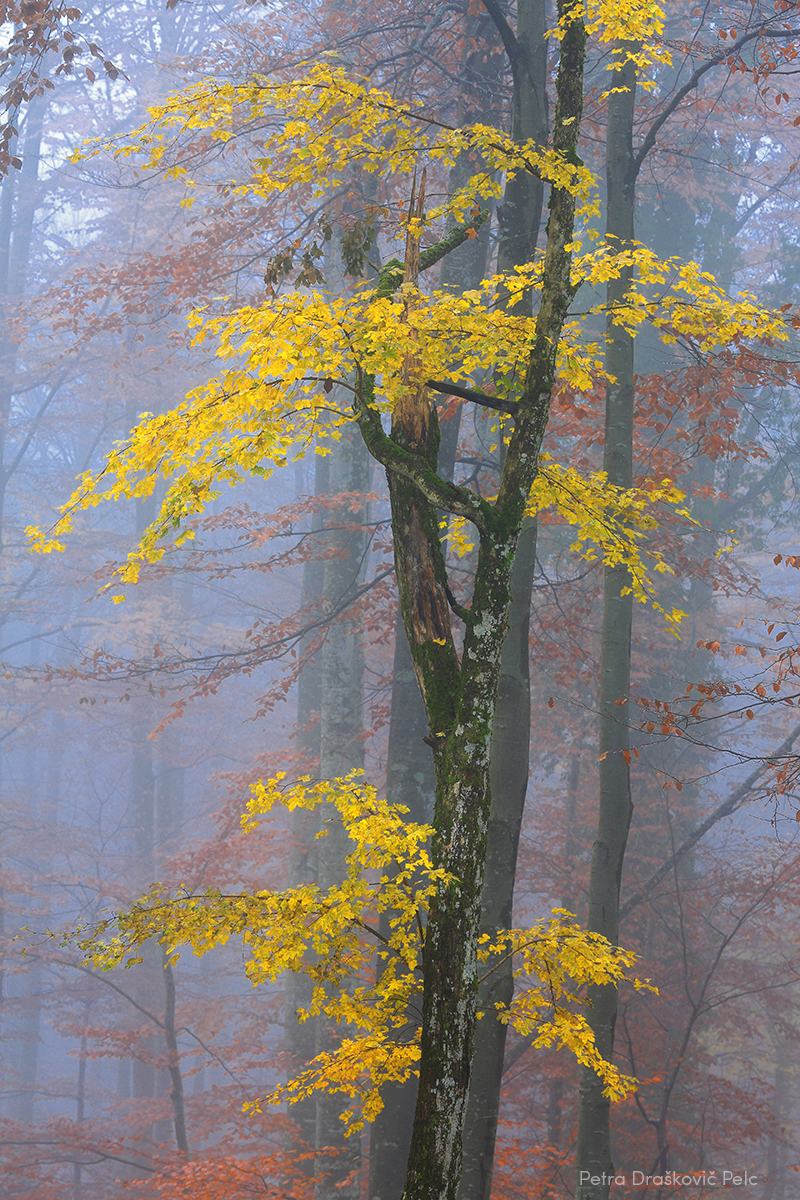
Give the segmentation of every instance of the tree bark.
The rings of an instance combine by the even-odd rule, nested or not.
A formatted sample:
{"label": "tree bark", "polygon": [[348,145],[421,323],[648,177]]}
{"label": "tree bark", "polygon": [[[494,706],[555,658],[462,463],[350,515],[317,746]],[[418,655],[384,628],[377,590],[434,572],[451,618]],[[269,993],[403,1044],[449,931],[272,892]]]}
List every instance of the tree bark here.
{"label": "tree bark", "polygon": [[[430,750],[423,740],[428,731],[425,709],[415,675],[401,612],[397,614],[389,741],[387,753],[387,797],[390,802],[408,807],[410,821],[430,822],[434,816],[435,774]],[[387,1086],[383,1093],[384,1107],[370,1130],[370,1173],[369,1194],[372,1200],[400,1200],[408,1159],[418,1089],[416,1076],[404,1084]],[[491,123],[496,90],[499,56],[491,54],[489,19],[484,13],[469,19],[469,33],[474,40],[463,64],[464,93],[461,123]],[[438,286],[458,294],[478,287],[485,274],[489,248],[489,221],[483,224],[478,233],[443,259]],[[442,425],[438,454],[438,472],[443,479],[453,480],[462,411],[461,405],[456,414]],[[471,155],[464,153],[456,160],[449,174],[448,191],[454,194],[473,174],[476,166]],[[384,915],[380,931],[388,936],[389,913]]]}
{"label": "tree bark", "polygon": [[[491,747],[490,785],[491,799],[487,835],[486,868],[482,897],[481,932],[492,934],[511,927],[517,854],[529,772],[530,720],[529,634],[531,594],[536,557],[536,523],[528,520],[520,536],[514,564]],[[477,1026],[469,1096],[463,1139],[463,1164],[458,1200],[490,1200],[507,1026],[496,1019],[495,1002],[510,1003],[514,988],[512,960],[506,958],[479,987],[478,1004],[483,1016]],[[531,139],[546,144],[547,128],[545,13],[543,0],[519,0],[516,35],[511,34],[493,0],[488,10],[496,21],[512,65],[513,86],[511,135],[519,144]],[[507,271],[534,260],[543,208],[543,183],[533,175],[524,172],[509,179],[500,211],[499,271]],[[508,298],[510,310],[531,314],[531,294]]]}
{"label": "tree bark", "polygon": [[186,1124],[184,1091],[175,1019],[175,983],[173,970],[165,950],[162,948],[165,991],[164,1033],[167,1052],[170,1087],[170,1098],[173,1114],[173,1125],[176,1145],[179,1152],[188,1156],[189,1151]]}
{"label": "tree bark", "polygon": [[[46,99],[32,99],[26,114],[24,132],[24,158],[22,170],[5,175],[0,183],[0,321],[2,328],[0,335],[0,555],[6,548],[5,505],[7,490],[14,469],[6,460],[6,448],[17,364],[18,343],[8,334],[7,318],[14,315],[20,295],[24,294],[28,278],[33,238],[33,227],[39,199],[38,174]],[[4,889],[0,885],[0,938],[6,934],[6,902]],[[5,998],[6,984],[5,969],[0,962],[0,1006]],[[0,617],[0,627],[16,616],[16,604]],[[5,851],[4,839],[0,838],[0,877],[2,873]],[[11,564],[3,563],[4,576],[11,578]],[[16,134],[10,148],[13,153]],[[4,783],[0,775],[0,789]]]}
{"label": "tree bark", "polygon": [[[363,720],[363,686],[364,658],[363,641],[356,624],[339,620],[329,626],[321,654],[320,777],[325,778],[340,777],[364,765]],[[320,1093],[316,1103],[316,1200],[353,1200],[360,1195],[360,1138],[356,1133],[345,1139],[340,1117],[348,1102],[341,1094]],[[332,511],[327,535],[323,590],[325,601],[340,608],[353,596],[363,579],[367,548],[366,511],[356,515],[349,504]],[[369,482],[369,461],[362,441],[353,427],[344,431],[330,457],[330,495],[367,493]],[[330,812],[320,813],[327,833],[317,844],[318,883],[322,890],[340,884],[346,873],[346,858],[352,846],[333,804]],[[328,1052],[346,1031],[332,1028],[323,1015],[317,1020],[315,1053]]]}
{"label": "tree bark", "polygon": [[[598,830],[593,849],[590,880],[588,927],[618,945],[620,887],[625,849],[633,809],[630,788],[628,704],[630,686],[632,594],[622,595],[630,581],[625,567],[605,567],[600,669],[599,774]],[[626,268],[608,287],[606,370],[617,381],[607,385],[604,455],[604,467],[610,483],[625,489],[632,486],[634,395],[634,350],[632,336],[614,322],[613,306],[620,301],[632,282],[632,271]],[[610,95],[606,147],[607,239],[620,249],[633,240],[635,172],[632,139],[636,76],[630,62],[613,73]],[[603,1094],[603,1082],[591,1069],[582,1068],[579,1094],[577,1152],[577,1200],[606,1200],[613,1171],[610,1130],[610,1101]],[[619,990],[610,985],[589,988],[587,1014],[601,1056],[612,1059]]]}
{"label": "tree bark", "polygon": [[[414,673],[412,660],[402,621],[398,619],[395,635],[395,648],[393,662],[391,710],[387,754],[387,798],[390,803],[407,807],[409,821],[426,823],[432,820],[435,789],[435,778],[431,751],[423,740],[428,730],[424,707]],[[400,1200],[408,1157],[417,1092],[417,1079],[413,1076],[403,1084],[389,1084],[382,1091],[384,1107],[370,1129],[369,1192],[371,1200]],[[391,912],[381,914],[380,931],[387,938],[391,933],[390,922]]]}
{"label": "tree bark", "polygon": [[[304,667],[299,679],[297,702],[298,747],[301,757],[301,770],[313,773],[318,771],[320,756],[320,715],[322,688],[320,648]],[[299,1010],[308,1010],[314,988],[308,975],[298,972],[287,974],[284,997],[284,1014],[285,1046],[290,1062],[289,1069],[293,1074],[302,1070],[315,1055],[315,1023],[311,1020],[301,1023],[296,1016]],[[315,838],[319,828],[318,813],[314,810],[297,809],[292,815],[293,840],[289,860],[289,883],[294,886],[317,883],[317,846]],[[313,1151],[316,1133],[316,1098],[310,1097],[292,1105],[289,1115],[298,1131],[287,1136],[284,1147],[294,1155],[305,1174],[314,1175]],[[311,616],[323,602],[325,565],[321,539],[322,519],[315,513],[311,526],[314,536],[311,555],[304,565],[302,607]],[[329,457],[315,456],[314,491],[317,498],[329,495]],[[313,634],[301,643],[300,652],[306,654],[319,635]]]}
{"label": "tree bark", "polygon": [[[548,136],[547,69],[547,45],[545,35],[545,0],[519,0],[517,7],[517,29],[512,31],[497,0],[488,0],[486,6],[498,29],[512,70],[511,137],[520,144],[532,139],[540,145],[546,145]],[[507,271],[532,261],[535,255],[543,209],[544,188],[541,179],[529,172],[519,172],[508,180],[498,214],[500,239],[498,250],[498,271]],[[529,314],[531,310],[531,295],[522,293],[511,301],[510,308]]]}
{"label": "tree bark", "polygon": [[[438,424],[409,354],[408,397],[394,410],[391,436],[386,436],[372,398],[372,380],[358,380],[355,411],[368,450],[387,467],[401,609],[433,741],[437,786],[432,859],[448,873],[431,902],[426,932],[419,1090],[404,1194],[410,1200],[454,1200],[461,1168],[461,1142],[468,1090],[477,1004],[477,953],[490,797],[489,763],[491,738],[514,557],[548,419],[560,334],[573,292],[570,274],[575,202],[571,189],[552,187],[540,309],[496,503],[491,504],[468,489],[445,482],[437,475]],[[561,3],[558,11],[565,21],[556,86],[554,148],[577,167],[577,142],[583,106],[584,27],[574,5]],[[448,585],[439,532],[438,508],[467,516],[479,530],[480,542],[471,608],[458,610],[465,626],[461,659],[456,653],[451,630]]]}
{"label": "tree bark", "polygon": [[[520,534],[513,570],[507,632],[502,653],[496,710],[492,734],[490,773],[491,802],[487,833],[486,864],[482,895],[480,931],[492,935],[512,926],[513,896],[519,840],[529,772],[530,716],[529,630],[531,593],[536,559],[536,522],[529,520]],[[514,992],[513,963],[508,957],[478,987],[478,1007],[483,1016],[476,1027],[475,1046],[463,1140],[463,1169],[458,1193],[461,1200],[489,1200],[492,1184],[494,1155],[508,1025],[496,1019],[495,1003],[510,1004]]]}

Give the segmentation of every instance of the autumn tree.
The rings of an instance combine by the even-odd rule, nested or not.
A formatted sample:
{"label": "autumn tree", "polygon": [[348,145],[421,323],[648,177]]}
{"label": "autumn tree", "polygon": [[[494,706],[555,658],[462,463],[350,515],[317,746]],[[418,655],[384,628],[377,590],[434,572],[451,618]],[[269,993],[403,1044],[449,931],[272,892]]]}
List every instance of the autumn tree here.
{"label": "autumn tree", "polygon": [[[410,1194],[453,1195],[460,1169],[460,1136],[468,1089],[476,997],[475,947],[478,930],[488,796],[489,744],[514,549],[537,468],[537,451],[544,433],[560,335],[571,293],[571,241],[575,207],[574,167],[570,165],[580,128],[584,32],[582,19],[567,11],[564,22],[553,157],[557,183],[553,190],[542,300],[525,389],[517,406],[497,508],[466,489],[442,482],[435,473],[435,413],[424,394],[424,381],[412,357],[399,375],[405,396],[395,408],[391,438],[383,432],[370,376],[356,363],[355,415],[369,450],[388,470],[394,517],[395,549],[404,622],[427,712],[437,771],[437,801],[434,861],[453,877],[433,900],[427,925],[419,1098],[406,1188]],[[483,539],[471,609],[459,609],[466,628],[460,662],[454,646],[436,505],[476,522]],[[416,288],[419,265],[419,226],[411,226],[406,256],[405,285]],[[411,219],[419,222],[425,210],[420,206]]]}
{"label": "autumn tree", "polygon": [[[160,130],[199,131],[225,142],[242,118],[262,121],[268,107],[285,111],[288,122],[267,144],[247,189],[262,197],[333,178],[354,158],[370,173],[433,171],[465,150],[479,151],[488,169],[469,180],[437,215],[426,212],[424,172],[417,173],[407,220],[404,262],[385,265],[377,283],[344,302],[310,290],[219,315],[195,314],[198,338],[220,337],[222,357],[246,361],[193,393],[178,413],[144,419],[99,477],[85,479],[72,507],[91,505],[108,480],[110,495],[146,495],[156,473],[175,474],[159,516],[121,576],[133,583],[142,557],[159,553],[159,537],[204,507],[220,481],[234,482],[245,472],[264,474],[320,435],[328,438],[355,422],[371,454],[387,469],[402,616],[427,714],[437,780],[432,863],[441,874],[431,899],[425,941],[419,1095],[406,1190],[409,1196],[454,1196],[460,1168],[460,1133],[466,1108],[477,1001],[480,904],[490,800],[490,745],[515,554],[524,521],[539,507],[559,505],[582,530],[580,541],[600,541],[602,556],[625,569],[639,599],[649,594],[638,543],[655,527],[651,504],[678,499],[673,489],[620,489],[600,476],[587,480],[538,462],[556,378],[591,386],[601,367],[567,316],[579,283],[620,277],[635,262],[645,286],[622,291],[623,320],[633,329],[647,317],[670,338],[676,329],[705,347],[734,336],[781,335],[782,326],[745,297],[733,302],[690,265],[660,262],[637,246],[580,253],[575,240],[576,207],[590,221],[592,180],[578,157],[586,31],[581,10],[565,3],[559,11],[559,54],[552,150],[481,127],[432,127],[423,114],[324,66],[289,84],[256,81],[238,88],[201,86],[165,105],[129,149],[145,149],[154,168],[166,153]],[[546,246],[541,263],[520,264],[466,297],[420,291],[419,278],[476,229],[480,203],[498,193],[493,172],[535,175],[551,185]],[[428,394],[460,387],[468,400],[506,417],[504,461],[497,496],[443,478],[437,471],[438,421]],[[477,529],[478,550],[471,602],[459,600],[448,576],[438,510],[451,515],[450,542],[463,545],[465,520]],[[600,40],[657,44],[658,14],[642,28],[601,11],[589,22]],[[535,318],[499,307],[514,289],[535,291],[540,305]],[[462,386],[488,358],[497,371],[497,395]],[[422,248],[423,228],[437,216],[460,220],[452,232]],[[350,412],[332,394],[336,382],[354,396]],[[169,170],[185,174],[179,154]],[[645,289],[659,285],[657,302]],[[321,412],[334,413],[322,429]]]}

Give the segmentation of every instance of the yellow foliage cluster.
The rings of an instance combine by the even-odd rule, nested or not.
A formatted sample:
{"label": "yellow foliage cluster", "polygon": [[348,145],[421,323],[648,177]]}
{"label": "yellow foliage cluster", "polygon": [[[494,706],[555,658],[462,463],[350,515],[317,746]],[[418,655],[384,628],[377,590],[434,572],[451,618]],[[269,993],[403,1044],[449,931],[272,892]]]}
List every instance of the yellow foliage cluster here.
{"label": "yellow foliage cluster", "polygon": [[[311,885],[228,896],[213,888],[200,895],[181,889],[171,898],[156,887],[128,912],[120,913],[73,937],[89,965],[105,970],[142,961],[137,952],[149,938],[157,938],[173,964],[186,946],[199,957],[237,937],[246,951],[245,973],[254,985],[275,979],[286,970],[306,973],[313,982],[313,998],[301,1021],[321,1013],[348,1032],[335,1051],[318,1056],[299,1077],[273,1092],[267,1102],[296,1101],[318,1090],[344,1092],[359,1103],[344,1115],[350,1132],[381,1110],[380,1090],[386,1082],[403,1080],[416,1071],[419,1055],[419,999],[424,948],[424,913],[445,872],[432,866],[426,847],[432,827],[406,821],[407,810],[382,800],[355,772],[343,778],[316,783],[306,777],[290,784],[283,775],[255,784],[242,825],[244,836],[259,825],[258,818],[277,806],[321,810],[321,838],[326,836],[330,821],[342,821],[351,847],[343,882],[327,889]],[[497,1016],[540,1046],[564,1046],[598,1071],[613,1099],[626,1095],[636,1084],[600,1058],[581,1009],[580,990],[587,984],[626,980],[635,956],[576,926],[570,914],[560,911],[538,926],[482,939],[478,959],[488,971],[500,956],[514,955],[518,987],[510,1007],[498,1006]],[[387,914],[388,936],[378,930],[380,914]]]}
{"label": "yellow foliage cluster", "polygon": [[662,41],[665,15],[661,6],[654,0],[576,0],[552,31],[553,36],[561,38],[568,22],[581,14],[588,36],[612,50],[606,70],[614,71],[630,61],[634,64],[640,86],[651,90],[657,82],[646,75],[657,65],[669,65],[672,60],[668,49]]}
{"label": "yellow foliage cluster", "polygon": [[[425,294],[405,283],[393,295],[365,286],[347,299],[312,290],[280,295],[216,315],[200,309],[189,316],[196,345],[212,340],[225,368],[168,414],[144,414],[126,442],[116,445],[101,471],[85,473],[53,529],[27,531],[34,550],[59,549],[76,513],[109,499],[149,496],[159,475],[170,480],[159,514],[118,575],[122,582],[136,582],[142,561],[159,559],[170,533],[179,543],[193,535],[186,522],[244,474],[269,474],[314,447],[320,453],[354,414],[333,400],[332,381],[350,388],[357,379],[374,378],[377,404],[391,411],[405,388],[403,366],[411,336],[419,376],[468,383],[489,364],[513,401],[524,377],[534,334],[534,321],[506,312],[508,294],[541,286],[542,259],[458,296],[440,290]],[[579,197],[586,231],[596,204],[593,176],[579,163],[531,142],[521,146],[486,125],[456,129],[437,123],[416,103],[402,103],[327,60],[308,65],[291,81],[259,77],[241,85],[202,81],[151,110],[147,124],[111,144],[116,155],[136,155],[145,167],[186,176],[178,157],[168,164],[173,146],[202,135],[226,143],[244,131],[263,137],[263,153],[250,160],[251,174],[237,187],[265,198],[295,187],[312,197],[339,185],[353,168],[389,176],[409,175],[424,164],[448,166],[465,150],[479,150],[483,168],[454,197],[425,215],[425,224],[463,218],[477,203],[498,196],[508,175],[527,170]],[[643,246],[602,245],[586,254],[574,243],[573,286],[600,285],[628,270],[637,274],[612,316],[633,333],[647,320],[667,342],[687,338],[703,352],[742,338],[784,338],[781,316],[761,309],[749,294],[732,298],[696,264],[658,258]],[[620,495],[597,474],[583,481],[573,472],[548,464],[531,498],[532,512],[551,505],[580,528],[577,549],[592,543],[605,561],[627,563],[636,597],[643,600],[652,588],[638,550],[654,527],[643,513],[653,500],[682,504],[678,492]],[[650,0],[590,0],[574,5],[568,16],[584,15],[590,34],[626,56],[661,61],[662,9]],[[584,319],[602,311],[599,304],[566,322],[559,347],[557,384],[585,391],[603,379],[602,341],[587,339]],[[655,570],[668,569],[656,555]]]}
{"label": "yellow foliage cluster", "polygon": [[464,151],[479,151],[484,165],[447,203],[427,213],[427,221],[435,221],[447,214],[461,221],[477,202],[501,197],[506,172],[529,171],[556,186],[570,188],[585,201],[595,185],[592,172],[532,140],[521,145],[494,127],[479,124],[455,129],[427,115],[423,101],[404,103],[327,60],[299,65],[300,75],[286,82],[259,75],[240,85],[205,79],[149,109],[148,121],[129,133],[114,139],[97,139],[72,155],[75,162],[110,146],[117,157],[141,156],[139,165],[146,170],[164,170],[193,189],[197,185],[179,160],[169,161],[171,148],[187,136],[205,135],[213,141],[230,142],[243,132],[266,131],[262,154],[250,159],[251,176],[235,184],[231,192],[267,198],[298,186],[314,199],[345,185],[355,166],[370,175],[411,175],[421,164],[449,168]]}
{"label": "yellow foliage cluster", "polygon": [[[136,582],[142,560],[157,560],[164,552],[164,538],[174,530],[178,544],[193,535],[185,523],[219,494],[220,485],[233,485],[246,474],[267,475],[316,446],[319,451],[353,417],[349,406],[335,407],[328,381],[340,382],[346,390],[355,377],[375,377],[378,405],[390,412],[403,392],[403,368],[411,330],[420,378],[445,376],[454,383],[468,381],[490,361],[511,398],[525,372],[535,321],[505,311],[501,299],[520,289],[538,286],[541,261],[507,274],[491,276],[477,289],[457,295],[438,289],[426,294],[406,283],[391,297],[367,286],[345,299],[316,291],[288,293],[217,316],[198,310],[190,316],[196,346],[213,339],[225,370],[189,394],[183,404],[163,415],[144,414],[126,441],[111,451],[101,472],[86,472],[54,528],[46,534],[30,528],[31,545],[38,550],[60,549],[76,512],[112,499],[148,496],[159,476],[171,480],[159,514],[119,574],[123,582]],[[605,245],[575,259],[573,283],[601,284],[632,265],[638,273],[613,319],[633,332],[648,320],[667,342],[687,337],[705,351],[741,338],[786,338],[781,316],[760,308],[751,296],[728,297],[712,277],[691,263],[660,259],[639,244],[619,251]],[[627,516],[636,516],[642,496],[634,492],[627,498],[607,485],[598,473],[583,481],[571,470],[548,465],[531,500],[533,511],[554,505],[568,521],[582,525],[581,544],[593,540],[607,562],[627,561],[639,600],[651,589],[635,548],[654,526],[635,519],[631,532],[618,537]],[[603,377],[600,342],[585,340],[580,320],[566,322],[558,355],[558,384],[585,391]],[[681,504],[684,497],[666,485],[649,499]],[[620,505],[619,520],[609,521],[611,499]]]}
{"label": "yellow foliage cluster", "polygon": [[[766,309],[748,292],[731,297],[709,272],[703,271],[698,264],[674,258],[664,260],[640,243],[635,242],[621,249],[607,243],[590,253],[576,257],[574,268],[575,279],[596,285],[619,277],[625,268],[634,268],[635,274],[623,300],[613,307],[613,321],[633,334],[646,322],[657,329],[662,340],[669,345],[681,338],[691,341],[702,354],[744,339],[788,340],[789,334],[785,320],[780,313]],[[597,313],[606,311],[606,305],[599,304],[590,311]]]}
{"label": "yellow foliage cluster", "polygon": [[[625,489],[609,484],[605,471],[592,472],[586,478],[573,468],[559,465],[543,454],[538,475],[531,493],[527,515],[534,517],[550,509],[569,525],[577,527],[577,536],[568,548],[590,562],[601,561],[610,566],[623,565],[628,570],[630,583],[621,594],[633,594],[637,602],[649,604],[664,617],[667,629],[677,638],[684,613],[676,607],[664,608],[659,602],[651,574],[674,574],[674,567],[666,561],[651,536],[660,526],[659,509],[664,508],[692,526],[698,525],[685,506],[686,496],[669,480],[647,486]],[[461,556],[474,550],[475,544],[468,534],[466,519],[453,516],[448,531],[448,540],[453,551]]]}

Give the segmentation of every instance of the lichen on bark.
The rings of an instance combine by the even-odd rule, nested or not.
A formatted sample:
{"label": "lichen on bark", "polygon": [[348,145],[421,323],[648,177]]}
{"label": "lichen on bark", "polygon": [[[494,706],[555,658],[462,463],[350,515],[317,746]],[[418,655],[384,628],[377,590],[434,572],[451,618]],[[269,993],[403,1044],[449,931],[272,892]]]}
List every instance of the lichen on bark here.
{"label": "lichen on bark", "polygon": [[[409,1200],[455,1200],[461,1165],[461,1139],[468,1094],[478,991],[477,955],[490,802],[490,748],[515,554],[547,424],[561,330],[572,296],[570,247],[574,233],[575,199],[569,187],[552,187],[540,306],[524,383],[516,408],[497,499],[493,504],[437,475],[435,460],[436,421],[423,379],[417,378],[412,344],[405,362],[406,399],[394,414],[391,434],[385,432],[373,400],[374,380],[362,378],[357,381],[355,412],[368,449],[387,469],[401,613],[428,718],[436,772],[433,857],[449,874],[431,903],[426,933],[419,1088],[404,1196]],[[582,113],[585,34],[579,8],[561,0],[558,15],[563,19],[553,145],[569,161],[575,161]],[[457,656],[437,508],[467,518],[476,526],[480,539],[471,605],[465,612],[461,655]],[[414,284],[420,260],[418,244],[409,236],[403,282]],[[411,212],[421,207],[415,196]]]}

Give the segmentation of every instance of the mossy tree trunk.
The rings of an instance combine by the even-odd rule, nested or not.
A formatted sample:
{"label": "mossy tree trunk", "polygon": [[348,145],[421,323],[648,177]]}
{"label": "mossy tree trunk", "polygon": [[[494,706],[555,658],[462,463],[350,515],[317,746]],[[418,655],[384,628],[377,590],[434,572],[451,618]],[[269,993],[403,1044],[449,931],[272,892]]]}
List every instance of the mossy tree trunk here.
{"label": "mossy tree trunk", "polygon": [[[387,758],[387,799],[408,808],[409,820],[427,823],[433,819],[435,778],[431,749],[423,741],[429,729],[401,615],[398,610],[392,680],[392,697]],[[417,1095],[417,1079],[412,1077],[403,1084],[386,1085],[382,1097],[385,1106],[370,1129],[369,1200],[401,1200],[408,1157]],[[493,123],[501,55],[492,52],[492,19],[482,12],[468,19],[471,40],[464,54],[461,77],[463,90],[460,118],[463,124]],[[459,294],[478,287],[485,274],[489,248],[489,221],[482,224],[477,237],[469,239],[443,259],[439,287]],[[455,415],[443,425],[438,457],[438,469],[442,479],[453,479],[462,411],[461,405]],[[468,181],[475,169],[474,156],[465,152],[455,162],[449,175],[449,190],[454,193]],[[381,932],[388,936],[390,914],[382,915]]]}
{"label": "mossy tree trunk", "polygon": [[[449,872],[430,905],[425,948],[419,1088],[404,1195],[410,1200],[455,1200],[461,1168],[461,1142],[468,1095],[478,995],[477,954],[490,801],[490,749],[515,554],[548,420],[561,329],[574,291],[570,277],[575,201],[570,188],[552,188],[540,305],[527,371],[516,409],[497,500],[491,504],[469,489],[444,481],[437,472],[438,425],[423,382],[414,373],[413,352],[409,354],[406,402],[396,405],[390,436],[384,432],[368,378],[358,380],[356,412],[367,447],[387,467],[401,611],[428,720],[436,773],[433,855],[435,863]],[[578,166],[577,146],[583,103],[584,26],[573,6],[561,2],[558,11],[565,21],[556,86],[554,148]],[[440,540],[438,509],[465,516],[476,526],[480,539],[471,607],[453,606],[465,625],[460,658],[452,638],[450,590]],[[407,281],[414,280],[412,253],[407,254]]]}
{"label": "mossy tree trunk", "polygon": [[[407,820],[428,824],[432,820],[435,783],[431,751],[424,741],[428,728],[403,624],[398,622],[393,662],[391,707],[387,753],[387,798],[390,803],[404,806],[408,811]],[[417,1080],[413,1076],[404,1082],[387,1084],[381,1092],[384,1108],[370,1127],[369,1182],[369,1200],[400,1200],[408,1157],[417,1092]],[[380,932],[387,937],[391,934],[390,920],[392,913],[381,913]]]}
{"label": "mossy tree trunk", "polygon": [[[481,931],[491,934],[511,927],[517,855],[529,773],[530,716],[529,634],[531,595],[536,556],[536,523],[529,519],[522,530],[515,556],[490,755],[490,810],[487,831],[486,863],[481,903]],[[509,1004],[514,993],[513,962],[505,957],[479,987],[478,1004],[483,1016],[477,1027],[463,1143],[463,1166],[458,1200],[490,1200],[507,1026],[496,1018],[496,1003]],[[544,0],[518,0],[516,32],[510,30],[495,0],[488,0],[487,9],[495,22],[512,68],[513,88],[511,135],[520,145],[531,139],[544,146],[547,140],[547,58]],[[543,208],[544,185],[538,177],[527,173],[513,176],[507,184],[499,216],[498,270],[509,271],[534,259]],[[529,293],[510,299],[509,308],[528,315],[532,312]]]}

